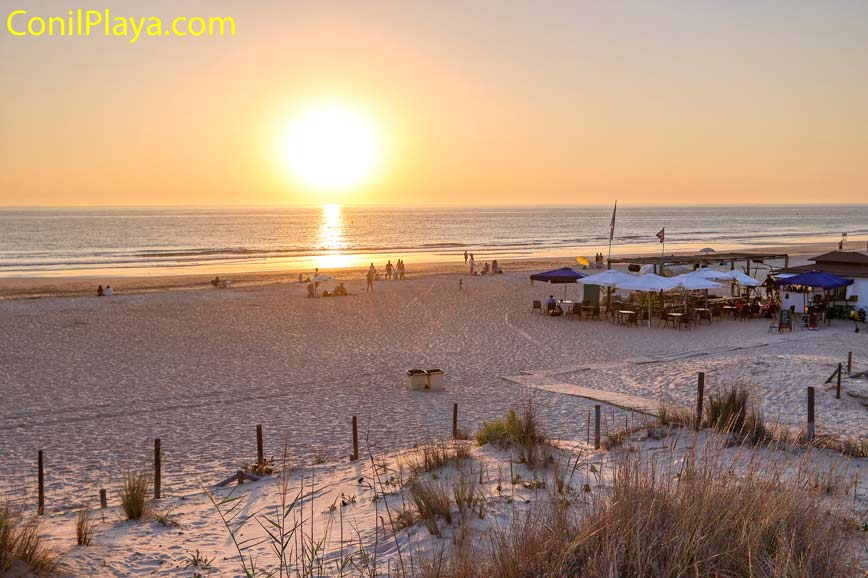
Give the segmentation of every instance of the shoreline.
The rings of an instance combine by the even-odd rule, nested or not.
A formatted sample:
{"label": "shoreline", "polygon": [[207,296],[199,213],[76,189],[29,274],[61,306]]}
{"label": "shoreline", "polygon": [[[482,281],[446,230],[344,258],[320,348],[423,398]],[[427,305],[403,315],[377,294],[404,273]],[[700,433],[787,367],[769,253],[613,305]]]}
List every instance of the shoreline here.
{"label": "shoreline", "polygon": [[[296,281],[299,272],[307,278],[315,267],[303,268],[297,266],[277,269],[262,269],[234,272],[229,268],[211,268],[206,272],[171,274],[155,268],[155,274],[131,275],[113,274],[110,269],[100,274],[70,275],[51,275],[0,277],[0,301],[8,300],[95,296],[96,285],[111,284],[117,295],[127,295],[171,291],[183,291],[211,289],[210,281],[216,274],[231,281],[233,288],[249,288]],[[829,241],[815,241],[795,244],[756,246],[735,245],[733,249],[723,247],[719,252],[734,251],[754,253],[787,253],[790,258],[790,265],[808,263],[808,258],[837,249],[837,243]],[[575,266],[575,257],[554,255],[546,257],[509,258],[497,260],[506,272],[527,272],[547,268]],[[407,276],[415,278],[434,276],[462,275],[468,271],[461,255],[457,254],[454,262],[435,261],[409,262]],[[322,266],[321,272],[335,278],[337,282],[356,281],[363,282],[365,266],[330,267]],[[653,255],[653,251],[631,251],[623,253],[613,253],[613,257],[626,258]],[[853,251],[865,250],[865,241],[858,239],[846,242],[843,249]],[[677,246],[666,255],[694,254],[696,250],[682,249]],[[375,260],[379,270],[383,268],[381,260]],[[481,263],[487,260],[484,254],[477,261]],[[404,256],[399,254],[391,257],[393,261]]]}

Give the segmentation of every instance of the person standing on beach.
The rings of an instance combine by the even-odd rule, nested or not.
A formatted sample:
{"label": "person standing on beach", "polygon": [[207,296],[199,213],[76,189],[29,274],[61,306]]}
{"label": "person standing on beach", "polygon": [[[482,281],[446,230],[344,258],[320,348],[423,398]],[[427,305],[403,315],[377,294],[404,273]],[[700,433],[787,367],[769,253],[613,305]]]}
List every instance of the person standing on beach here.
{"label": "person standing on beach", "polygon": [[466,249],[464,252],[464,260],[465,264],[467,264],[469,256],[469,255]]}
{"label": "person standing on beach", "polygon": [[469,263],[470,265],[470,274],[471,276],[475,274],[476,265],[475,260],[472,254],[471,254]]}
{"label": "person standing on beach", "polygon": [[368,271],[366,279],[367,283],[366,288],[366,293],[369,289],[372,293],[374,289],[374,282],[376,274],[376,270],[373,263],[371,263]]}

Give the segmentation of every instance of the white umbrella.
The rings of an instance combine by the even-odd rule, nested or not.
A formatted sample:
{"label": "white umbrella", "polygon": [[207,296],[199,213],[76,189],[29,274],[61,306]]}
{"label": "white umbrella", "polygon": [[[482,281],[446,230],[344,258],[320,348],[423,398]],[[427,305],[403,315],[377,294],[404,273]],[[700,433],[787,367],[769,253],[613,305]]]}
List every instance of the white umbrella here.
{"label": "white umbrella", "polygon": [[632,275],[618,271],[613,269],[609,269],[602,273],[598,274],[593,274],[578,280],[578,283],[586,285],[594,285],[606,287],[614,287],[619,283],[629,281],[636,278]]}
{"label": "white umbrella", "polygon": [[716,252],[713,248],[707,247],[705,248],[701,249],[700,248],[699,253],[712,253]]}
{"label": "white umbrella", "polygon": [[751,287],[755,287],[761,284],[758,280],[754,278],[749,276],[743,272],[736,269],[729,272],[728,275],[730,279],[737,282],[741,285]]}
{"label": "white umbrella", "polygon": [[703,276],[688,273],[672,278],[672,280],[677,282],[679,287],[683,288],[685,290],[696,290],[717,289],[722,287],[721,284]]}
{"label": "white umbrella", "polygon": [[[648,273],[617,284],[616,287],[620,289],[635,291],[639,291],[651,293],[671,289],[677,286],[677,282],[670,278],[666,278],[652,273]],[[651,300],[649,294],[648,305],[648,325],[651,326]]]}
{"label": "white umbrella", "polygon": [[693,271],[689,275],[697,276],[716,281],[731,281],[732,277],[728,274],[730,273],[708,268],[704,268]]}

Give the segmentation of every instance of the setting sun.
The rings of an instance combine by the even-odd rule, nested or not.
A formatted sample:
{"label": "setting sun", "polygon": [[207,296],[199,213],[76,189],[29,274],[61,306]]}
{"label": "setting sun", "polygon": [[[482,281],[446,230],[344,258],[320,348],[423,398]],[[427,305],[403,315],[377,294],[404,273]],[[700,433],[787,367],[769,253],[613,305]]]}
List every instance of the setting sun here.
{"label": "setting sun", "polygon": [[282,155],[294,177],[304,185],[317,190],[334,191],[345,190],[362,184],[371,178],[379,163],[382,151],[381,138],[372,120],[362,111],[339,104],[321,104],[304,108],[290,123],[283,136]]}

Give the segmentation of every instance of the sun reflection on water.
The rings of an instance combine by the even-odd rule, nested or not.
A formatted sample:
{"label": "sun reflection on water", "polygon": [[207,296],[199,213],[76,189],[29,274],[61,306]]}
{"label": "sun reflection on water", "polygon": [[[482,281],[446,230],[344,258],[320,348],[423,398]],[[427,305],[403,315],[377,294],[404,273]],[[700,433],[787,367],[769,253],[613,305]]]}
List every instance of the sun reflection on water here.
{"label": "sun reflection on water", "polygon": [[347,245],[343,236],[343,220],[341,210],[341,206],[337,204],[327,204],[322,207],[322,217],[319,232],[319,245],[321,249],[331,251],[339,251],[346,248]]}

